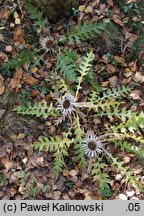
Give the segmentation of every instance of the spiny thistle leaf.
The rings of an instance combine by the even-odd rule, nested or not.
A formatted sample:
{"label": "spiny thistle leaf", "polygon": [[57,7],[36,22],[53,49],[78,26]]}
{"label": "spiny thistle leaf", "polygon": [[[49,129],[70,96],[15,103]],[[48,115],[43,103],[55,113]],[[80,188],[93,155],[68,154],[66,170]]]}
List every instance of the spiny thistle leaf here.
{"label": "spiny thistle leaf", "polygon": [[14,112],[15,110],[18,114],[27,115],[36,115],[34,116],[39,117],[41,116],[42,118],[46,118],[53,115],[57,115],[54,113],[54,109],[52,103],[51,103],[48,107],[47,102],[41,103],[43,102],[38,102],[40,103],[34,103],[36,104],[32,105],[30,103],[26,106],[19,106],[15,108],[14,107]]}
{"label": "spiny thistle leaf", "polygon": [[134,131],[138,131],[140,127],[142,130],[144,127],[144,113],[142,112],[138,113],[140,114],[134,113],[130,116],[126,122],[122,122],[116,127],[112,127],[113,132],[114,130],[116,131],[120,130],[122,134],[123,133],[125,134],[128,133],[128,131],[132,133],[134,133]]}
{"label": "spiny thistle leaf", "polygon": [[67,34],[67,37],[70,42],[74,42],[79,43],[82,41],[90,39],[96,37],[97,34],[101,34],[102,30],[103,30],[107,27],[107,23],[105,22],[99,22],[101,23],[93,22],[84,22],[84,24],[83,25],[79,24],[74,28],[70,30]]}
{"label": "spiny thistle leaf", "polygon": [[75,153],[77,156],[78,162],[79,160],[82,167],[86,167],[87,165],[87,160],[85,159],[85,155],[83,150],[82,145],[84,133],[83,128],[82,130],[80,123],[79,118],[77,115],[74,120],[73,126],[75,137]]}
{"label": "spiny thistle leaf", "polygon": [[125,127],[131,132],[133,132],[139,129],[140,128],[144,128],[144,113],[142,112],[137,115],[135,112],[133,115],[132,115],[130,119],[126,122]]}
{"label": "spiny thistle leaf", "polygon": [[138,157],[144,159],[144,150],[141,148],[137,146],[135,146],[135,145],[130,143],[126,141],[122,141],[120,140],[116,142],[114,142],[114,145],[118,148],[119,148],[123,151],[130,152],[134,154]]}
{"label": "spiny thistle leaf", "polygon": [[127,86],[127,87],[123,85],[117,88],[108,89],[108,90],[103,92],[103,96],[102,97],[98,99],[98,101],[101,100],[105,100],[105,99],[113,97],[114,98],[123,98],[127,96],[131,91],[131,88]]}
{"label": "spiny thistle leaf", "polygon": [[118,109],[121,104],[121,103],[116,101],[116,100],[112,98],[111,100],[106,100],[93,103],[94,102],[81,102],[77,103],[77,106],[81,108],[87,108],[88,110],[92,110],[96,112],[95,116],[106,116],[112,120],[112,116],[115,115],[119,116],[120,118],[120,115],[118,111]]}
{"label": "spiny thistle leaf", "polygon": [[76,64],[76,61],[78,58],[77,54],[74,51],[70,50],[65,53],[67,54],[62,54],[60,51],[59,54],[58,53],[57,58],[56,69],[62,74],[65,79],[73,82],[77,82]]}
{"label": "spiny thistle leaf", "polygon": [[130,184],[136,184],[138,188],[142,191],[144,191],[144,188],[139,181],[139,180],[136,179],[136,176],[133,176],[133,172],[129,170],[129,167],[125,167],[123,166],[124,162],[119,162],[117,158],[114,158],[111,154],[110,156],[112,161],[112,165],[116,165],[117,167],[117,172],[123,172],[125,176],[125,179],[127,183],[130,182]]}
{"label": "spiny thistle leaf", "polygon": [[121,85],[123,86],[121,86],[117,88],[107,89],[109,90],[103,91],[103,94],[100,98],[99,92],[91,91],[89,99],[92,102],[96,102],[111,98],[117,98],[117,99],[126,97],[131,91],[131,88],[127,86]]}
{"label": "spiny thistle leaf", "polygon": [[102,188],[105,183],[109,183],[110,182],[109,177],[109,176],[106,171],[105,169],[109,166],[100,158],[98,158],[96,162],[93,163],[93,167],[91,171],[91,175],[93,176],[93,180],[95,181],[99,181],[100,185],[100,188]]}
{"label": "spiny thistle leaf", "polygon": [[54,173],[56,178],[58,178],[59,174],[62,172],[64,167],[66,166],[64,160],[65,156],[69,155],[68,154],[68,149],[71,143],[73,143],[73,139],[68,139],[66,133],[63,133],[61,137],[60,136],[52,137],[41,137],[35,142],[32,145],[34,149],[38,149],[43,150],[49,152],[54,152]]}
{"label": "spiny thistle leaf", "polygon": [[63,170],[66,165],[64,159],[66,155],[67,157],[68,153],[68,149],[66,145],[62,148],[59,148],[55,154],[54,163],[53,168],[54,166],[54,174],[57,180],[57,177],[58,179],[60,172],[61,174]]}
{"label": "spiny thistle leaf", "polygon": [[114,117],[119,117],[117,118],[121,119],[122,122],[124,122],[129,118],[131,117],[132,113],[132,111],[130,110],[126,110],[126,108],[122,108],[119,106],[113,106],[113,110],[108,110],[106,109],[105,111],[101,111],[101,110],[95,115],[97,116],[101,116],[99,117],[107,116],[111,121],[113,118]]}
{"label": "spiny thistle leaf", "polygon": [[59,94],[60,93],[62,95],[69,93],[68,92],[72,94],[74,94],[74,93],[70,88],[70,86],[68,86],[63,78],[59,76],[58,75],[56,79],[53,83],[52,89],[54,90],[55,94]]}
{"label": "spiny thistle leaf", "polygon": [[71,140],[67,138],[65,134],[64,133],[62,137],[58,136],[52,137],[39,137],[39,139],[32,144],[32,145],[34,149],[38,149],[43,150],[49,152],[54,152],[65,147],[65,145],[68,146],[73,142],[73,139]]}
{"label": "spiny thistle leaf", "polygon": [[91,64],[92,60],[93,62],[94,56],[94,55],[92,51],[88,53],[83,59],[80,65],[79,66],[78,73],[79,71],[80,76],[78,78],[78,83],[77,87],[76,96],[76,98],[79,91],[81,89],[81,85],[80,87],[82,81],[83,81],[84,76],[86,76],[91,68],[92,65]]}

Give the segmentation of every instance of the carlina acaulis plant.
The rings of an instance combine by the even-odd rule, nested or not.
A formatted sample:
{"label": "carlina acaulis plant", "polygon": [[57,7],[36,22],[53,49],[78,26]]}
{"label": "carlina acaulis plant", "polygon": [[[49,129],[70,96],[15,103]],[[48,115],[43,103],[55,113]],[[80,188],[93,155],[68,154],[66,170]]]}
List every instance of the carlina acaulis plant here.
{"label": "carlina acaulis plant", "polygon": [[[110,180],[107,171],[108,163],[111,165],[117,166],[117,173],[123,171],[125,174],[126,181],[133,183],[134,181],[140,187],[139,183],[125,164],[111,154],[108,149],[108,145],[112,145],[116,148],[133,153],[139,158],[144,158],[140,152],[144,152],[138,145],[144,144],[144,139],[138,132],[139,128],[144,128],[144,112],[134,112],[131,110],[127,110],[124,105],[124,99],[131,93],[132,88],[127,86],[120,86],[117,88],[109,89],[101,93],[101,94],[92,88],[88,96],[87,101],[80,101],[78,94],[83,92],[82,84],[92,67],[92,63],[95,56],[91,50],[87,55],[82,58],[77,69],[77,76],[76,73],[75,68],[71,67],[71,78],[73,70],[77,81],[72,84],[76,87],[72,89],[67,85],[67,81],[58,75],[52,93],[51,91],[52,99],[50,105],[45,102],[39,102],[32,105],[30,104],[25,107],[21,106],[16,107],[14,110],[23,115],[34,115],[37,117],[41,117],[45,119],[49,118],[53,116],[54,122],[52,124],[59,123],[55,126],[59,128],[59,133],[54,136],[41,136],[32,144],[34,149],[42,150],[54,154],[53,170],[56,178],[58,178],[63,169],[67,167],[65,160],[65,158],[71,150],[71,146],[74,146],[76,160],[80,165],[86,169],[88,166],[88,161],[93,158],[93,164],[91,167],[91,174],[94,180],[98,180],[101,182],[101,186]],[[95,131],[91,134],[87,134],[85,127],[85,122],[94,117],[105,119],[109,119],[107,126],[103,125],[102,131]],[[60,126],[64,122],[68,124],[65,130]],[[115,117],[117,120],[117,124],[114,124]],[[106,156],[107,161],[102,159]],[[57,58],[60,58],[59,53]],[[137,132],[137,137],[135,132]]]}

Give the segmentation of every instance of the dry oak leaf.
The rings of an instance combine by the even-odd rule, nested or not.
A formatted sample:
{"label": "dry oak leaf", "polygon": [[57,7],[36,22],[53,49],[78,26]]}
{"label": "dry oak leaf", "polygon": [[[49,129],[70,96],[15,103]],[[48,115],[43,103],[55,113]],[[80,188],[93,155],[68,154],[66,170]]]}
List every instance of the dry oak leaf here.
{"label": "dry oak leaf", "polygon": [[78,173],[74,170],[72,170],[69,172],[71,176],[76,176]]}
{"label": "dry oak leaf", "polygon": [[4,79],[0,74],[0,95],[4,93],[5,89],[4,83]]}
{"label": "dry oak leaf", "polygon": [[114,2],[113,4],[113,0],[107,0],[107,1],[110,7],[111,5],[113,8]]}
{"label": "dry oak leaf", "polygon": [[83,11],[86,13],[92,13],[93,9],[91,6],[87,6],[85,10]]}
{"label": "dry oak leaf", "polygon": [[137,69],[137,63],[138,62],[134,61],[130,63],[129,66],[131,70],[131,71],[135,72]]}
{"label": "dry oak leaf", "polygon": [[7,149],[3,146],[0,146],[0,158],[2,158],[6,156],[7,155],[6,150]]}
{"label": "dry oak leaf", "polygon": [[19,17],[19,15],[15,10],[14,15],[14,17],[15,19]]}
{"label": "dry oak leaf", "polygon": [[10,10],[7,9],[9,8],[5,8],[2,12],[1,10],[0,18],[7,20],[8,19],[10,14]]}
{"label": "dry oak leaf", "polygon": [[31,76],[27,74],[24,75],[24,82],[25,80],[26,84],[33,85],[37,83],[38,81],[38,80]]}
{"label": "dry oak leaf", "polygon": [[10,85],[12,89],[17,88],[21,88],[21,86],[20,82],[22,78],[23,72],[22,70],[18,69],[16,69],[16,71],[14,75],[14,78],[11,79],[10,84]]}
{"label": "dry oak leaf", "polygon": [[15,19],[15,24],[19,25],[21,22],[22,21],[18,18]]}
{"label": "dry oak leaf", "polygon": [[132,97],[132,99],[137,100],[141,100],[140,95],[140,91],[138,90],[134,90],[130,93],[130,97]]}
{"label": "dry oak leaf", "polygon": [[32,73],[36,73],[38,70],[38,68],[36,67],[32,67],[32,70],[31,68]]}
{"label": "dry oak leaf", "polygon": [[139,72],[136,72],[133,78],[134,81],[136,82],[140,82],[140,83],[144,82],[144,76],[141,76],[143,75]]}
{"label": "dry oak leaf", "polygon": [[25,33],[23,29],[19,28],[18,27],[14,34],[14,39],[16,47],[17,46],[19,46],[19,44],[23,44],[21,45],[25,46]]}
{"label": "dry oak leaf", "polygon": [[129,0],[125,3],[128,4],[137,2],[137,0]]}
{"label": "dry oak leaf", "polygon": [[110,78],[109,77],[110,87],[116,87],[118,78],[116,77],[118,76],[114,76]]}
{"label": "dry oak leaf", "polygon": [[101,83],[102,87],[107,87],[109,85],[109,81],[105,81]]}
{"label": "dry oak leaf", "polygon": [[8,52],[11,52],[12,51],[12,47],[13,46],[10,45],[6,46],[5,50]]}
{"label": "dry oak leaf", "polygon": [[119,56],[116,56],[114,57],[115,61],[116,61],[120,64],[122,65],[125,64],[125,59]]}
{"label": "dry oak leaf", "polygon": [[115,73],[116,69],[113,65],[109,65],[107,68],[108,72],[111,73]]}
{"label": "dry oak leaf", "polygon": [[85,5],[80,5],[78,9],[80,12],[83,12],[86,7]]}
{"label": "dry oak leaf", "polygon": [[113,21],[117,24],[121,26],[123,26],[123,22],[121,21],[119,16],[115,14],[112,16]]}
{"label": "dry oak leaf", "polygon": [[2,52],[0,52],[0,64],[1,66],[3,62],[7,60],[7,55]]}
{"label": "dry oak leaf", "polygon": [[13,89],[17,88],[21,88],[20,80],[18,79],[16,79],[12,78],[10,82],[10,87]]}
{"label": "dry oak leaf", "polygon": [[0,118],[2,118],[6,110],[5,109],[1,109],[0,112]]}

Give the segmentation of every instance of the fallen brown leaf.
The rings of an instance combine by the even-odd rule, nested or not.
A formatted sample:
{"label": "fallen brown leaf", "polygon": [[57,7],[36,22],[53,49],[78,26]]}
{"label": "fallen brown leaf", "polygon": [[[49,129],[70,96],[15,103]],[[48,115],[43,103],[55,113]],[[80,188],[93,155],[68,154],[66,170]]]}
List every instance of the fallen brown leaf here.
{"label": "fallen brown leaf", "polygon": [[0,118],[2,118],[6,110],[5,109],[1,109],[0,112]]}
{"label": "fallen brown leaf", "polygon": [[107,87],[109,85],[109,81],[106,81],[101,83],[102,87]]}
{"label": "fallen brown leaf", "polygon": [[22,79],[23,72],[22,69],[16,69],[16,71],[14,75],[14,78],[17,79]]}
{"label": "fallen brown leaf", "polygon": [[80,12],[83,12],[86,7],[86,5],[80,5],[78,9]]}
{"label": "fallen brown leaf", "polygon": [[83,11],[86,13],[92,13],[93,9],[91,6],[87,6],[85,10]]}
{"label": "fallen brown leaf", "polygon": [[140,82],[140,83],[144,82],[144,76],[141,76],[143,75],[139,72],[136,72],[133,78],[134,81],[136,82]]}
{"label": "fallen brown leaf", "polygon": [[21,69],[16,69],[16,71],[14,75],[14,79],[13,77],[10,82],[10,86],[12,89],[17,88],[21,88],[21,83],[20,82],[22,78],[23,72]]}
{"label": "fallen brown leaf", "polygon": [[1,158],[5,157],[7,153],[6,152],[6,148],[4,146],[0,146],[0,158]]}
{"label": "fallen brown leaf", "polygon": [[120,64],[122,65],[125,64],[125,59],[119,56],[115,56],[114,59],[115,57],[115,61],[116,61]]}
{"label": "fallen brown leaf", "polygon": [[5,50],[8,52],[11,52],[12,51],[12,47],[13,46],[10,45],[6,46]]}
{"label": "fallen brown leaf", "polygon": [[71,176],[76,176],[77,174],[76,170],[72,170],[69,172]]}
{"label": "fallen brown leaf", "polygon": [[132,99],[136,100],[140,100],[141,99],[140,96],[140,91],[138,90],[134,90],[130,93],[130,97],[132,97]]}
{"label": "fallen brown leaf", "polygon": [[113,21],[117,24],[121,26],[123,26],[124,25],[119,16],[115,14],[112,16]]}
{"label": "fallen brown leaf", "polygon": [[113,65],[109,65],[107,68],[108,72],[111,73],[115,73],[116,69]]}
{"label": "fallen brown leaf", "polygon": [[19,29],[18,27],[14,33],[14,37],[15,45],[18,46],[19,46],[19,44],[23,45],[25,48],[25,33],[23,29],[19,27]]}
{"label": "fallen brown leaf", "polygon": [[111,5],[113,8],[114,2],[113,4],[113,0],[107,0],[107,1],[110,7]]}
{"label": "fallen brown leaf", "polygon": [[5,89],[4,83],[4,79],[0,74],[0,95],[4,93]]}
{"label": "fallen brown leaf", "polygon": [[133,70],[133,72],[137,70],[137,63],[138,62],[134,61],[130,63],[129,66],[131,70],[132,72]]}
{"label": "fallen brown leaf", "polygon": [[137,0],[129,0],[125,3],[128,4],[137,2]]}
{"label": "fallen brown leaf", "polygon": [[128,199],[126,195],[124,194],[119,194],[116,198],[116,200],[127,200]]}
{"label": "fallen brown leaf", "polygon": [[2,12],[1,10],[1,18],[5,19],[6,21],[8,19],[10,14],[10,10],[7,9],[9,8],[5,8]]}
{"label": "fallen brown leaf", "polygon": [[27,84],[32,85],[36,84],[38,81],[38,80],[31,76],[27,74],[24,76],[24,80]]}
{"label": "fallen brown leaf", "polygon": [[10,87],[13,89],[17,88],[21,88],[20,80],[18,79],[13,79],[15,78],[11,79],[10,83]]}
{"label": "fallen brown leaf", "polygon": [[61,192],[59,191],[54,191],[53,196],[54,201],[55,200],[59,200],[60,198]]}
{"label": "fallen brown leaf", "polygon": [[116,87],[118,78],[116,77],[118,76],[114,76],[110,78],[109,77],[110,87]]}

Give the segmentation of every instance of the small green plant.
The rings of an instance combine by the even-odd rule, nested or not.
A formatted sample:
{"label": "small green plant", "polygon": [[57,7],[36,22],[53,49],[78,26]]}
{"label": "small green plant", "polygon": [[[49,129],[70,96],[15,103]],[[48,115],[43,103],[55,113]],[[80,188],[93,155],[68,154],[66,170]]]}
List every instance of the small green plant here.
{"label": "small green plant", "polygon": [[22,193],[24,199],[27,198],[32,197],[30,198],[35,198],[40,192],[41,191],[37,188],[36,181],[35,179],[30,179],[30,174],[25,172],[26,171],[20,171],[18,175],[21,188],[22,186],[23,188],[23,189],[21,193]]}
{"label": "small green plant", "polygon": [[14,69],[22,67],[25,63],[30,63],[34,61],[34,58],[37,54],[37,52],[33,50],[27,49],[23,50],[22,52],[15,55],[5,63],[3,65],[1,71],[2,71],[2,75],[7,76],[12,76],[13,71]]}
{"label": "small green plant", "polygon": [[108,198],[112,196],[113,193],[111,189],[110,188],[109,184],[105,183],[101,189],[100,191],[104,197]]}
{"label": "small green plant", "polygon": [[46,26],[45,21],[43,17],[43,12],[39,11],[33,4],[31,4],[29,0],[25,0],[25,7],[27,10],[29,14],[29,18],[33,20],[34,21],[33,26],[34,30],[38,33],[39,32],[41,28],[45,28]]}
{"label": "small green plant", "polygon": [[[56,123],[57,127],[61,128],[60,132],[53,137],[49,136],[39,137],[39,139],[32,144],[34,149],[43,150],[54,154],[54,173],[57,179],[62,170],[67,167],[65,160],[72,148],[74,145],[75,156],[75,160],[83,167],[88,169],[93,177],[94,181],[96,180],[100,182],[100,188],[103,188],[106,183],[109,183],[110,179],[107,171],[109,163],[117,167],[117,173],[123,171],[125,175],[126,182],[136,183],[140,188],[140,185],[136,178],[124,163],[107,151],[107,144],[112,145],[116,148],[123,150],[127,152],[131,152],[140,158],[144,158],[144,155],[139,153],[143,150],[138,146],[144,143],[144,139],[140,133],[139,128],[144,128],[144,112],[138,113],[126,109],[124,105],[124,100],[131,91],[131,87],[122,86],[102,92],[93,90],[93,87],[86,101],[79,101],[79,94],[82,90],[82,83],[85,79],[91,69],[94,56],[93,52],[91,51],[81,60],[77,70],[77,82],[75,82],[75,91],[70,89],[63,79],[58,77],[54,93],[52,93],[54,99],[49,106],[46,102],[23,106],[19,106],[15,109],[19,114],[28,115],[34,115],[37,117],[42,117],[46,119],[51,116],[53,116],[57,119]],[[99,117],[105,120],[109,119],[108,124],[104,124],[102,131],[94,131],[93,134],[87,134],[84,123],[86,119],[94,118]],[[65,121],[69,126],[65,129],[58,125]],[[92,162],[90,167],[88,162],[92,158]],[[105,156],[106,160],[102,160]]]}
{"label": "small green plant", "polygon": [[38,85],[34,86],[34,90],[35,89],[39,90],[41,98],[42,97],[46,96],[45,95],[48,91],[48,90],[47,86],[43,84],[44,85]]}
{"label": "small green plant", "polygon": [[129,17],[129,19],[126,25],[132,27],[135,32],[137,32],[137,35],[140,35],[140,33],[142,37],[143,33],[143,23],[142,25],[143,19],[143,9],[144,5],[143,1],[137,0],[139,1],[128,3],[130,4],[123,4],[122,7],[123,12]]}
{"label": "small green plant", "polygon": [[68,180],[65,184],[66,188],[69,190],[73,188],[73,182],[69,181]]}
{"label": "small green plant", "polygon": [[133,2],[129,4],[124,4],[123,7],[124,12],[130,15],[134,15],[132,14],[137,15],[141,15],[142,14],[142,10],[139,5],[138,3]]}
{"label": "small green plant", "polygon": [[0,184],[3,185],[6,183],[6,179],[4,175],[1,173],[0,174]]}
{"label": "small green plant", "polygon": [[[47,52],[47,49],[45,53],[40,53],[41,49],[38,50],[24,49],[22,52],[15,55],[2,65],[1,71],[2,75],[7,76],[9,77],[13,75],[14,70],[17,68],[22,68],[25,63],[30,64],[29,74],[30,72],[31,74],[31,67],[33,67],[40,66],[42,61],[44,60],[44,56]],[[35,59],[36,57],[37,59],[37,60]]]}
{"label": "small green plant", "polygon": [[31,95],[30,90],[25,89],[23,90],[22,91],[20,95],[19,99],[22,103],[22,105],[27,106],[31,100],[32,99]]}
{"label": "small green plant", "polygon": [[135,42],[133,43],[130,53],[128,60],[131,61],[129,60],[133,60],[137,59],[139,67],[140,66],[143,64],[144,60],[144,40],[143,36],[144,30],[143,28],[143,33],[140,34]]}

